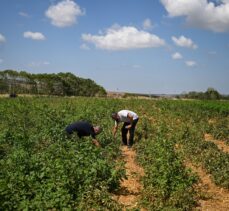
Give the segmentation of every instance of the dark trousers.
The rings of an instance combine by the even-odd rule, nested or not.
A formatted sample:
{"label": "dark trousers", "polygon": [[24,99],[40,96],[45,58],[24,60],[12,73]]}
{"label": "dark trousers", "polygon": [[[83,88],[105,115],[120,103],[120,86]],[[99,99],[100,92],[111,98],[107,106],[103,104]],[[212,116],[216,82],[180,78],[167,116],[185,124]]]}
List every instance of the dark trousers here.
{"label": "dark trousers", "polygon": [[[138,119],[137,119],[133,120],[133,121],[132,125],[130,129],[125,129],[127,128],[125,127],[131,124],[126,122],[125,122],[122,127],[121,132],[122,130],[122,141],[124,145],[132,146],[133,145],[134,135],[135,128],[138,121]],[[127,136],[128,130],[129,130],[129,142],[127,142]]]}

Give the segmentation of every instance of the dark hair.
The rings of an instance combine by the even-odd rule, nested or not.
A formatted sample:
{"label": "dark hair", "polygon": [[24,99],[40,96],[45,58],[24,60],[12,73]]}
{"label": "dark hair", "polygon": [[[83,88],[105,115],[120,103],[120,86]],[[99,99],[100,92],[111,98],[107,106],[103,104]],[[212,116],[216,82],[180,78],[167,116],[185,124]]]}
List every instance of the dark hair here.
{"label": "dark hair", "polygon": [[115,119],[117,118],[117,113],[115,112],[114,111],[111,115],[112,118]]}

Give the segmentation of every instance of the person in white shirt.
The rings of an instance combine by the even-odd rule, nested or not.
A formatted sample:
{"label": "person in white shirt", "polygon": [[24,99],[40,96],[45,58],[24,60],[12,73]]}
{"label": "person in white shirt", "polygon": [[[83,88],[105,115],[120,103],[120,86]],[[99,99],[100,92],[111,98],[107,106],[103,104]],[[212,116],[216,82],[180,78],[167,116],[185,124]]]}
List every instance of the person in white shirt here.
{"label": "person in white shirt", "polygon": [[[114,137],[115,137],[118,127],[118,126],[120,122],[124,122],[124,123],[121,130],[122,134],[122,143],[130,148],[133,145],[134,135],[135,128],[139,118],[137,114],[135,112],[128,110],[122,110],[116,113],[112,113],[111,117],[115,120],[115,125],[113,129],[113,133]],[[127,134],[129,130],[129,140],[127,140]]]}

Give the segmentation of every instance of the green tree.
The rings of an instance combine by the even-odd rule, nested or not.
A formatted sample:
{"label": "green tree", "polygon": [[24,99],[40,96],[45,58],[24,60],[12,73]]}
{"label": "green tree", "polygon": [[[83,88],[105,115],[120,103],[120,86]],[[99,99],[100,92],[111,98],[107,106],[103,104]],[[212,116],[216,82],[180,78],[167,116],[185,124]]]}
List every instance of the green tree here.
{"label": "green tree", "polygon": [[4,71],[0,71],[0,93],[14,93],[16,90],[18,94],[24,93],[31,94],[57,95],[60,96],[66,95],[67,96],[105,96],[106,92],[104,88],[98,85],[90,79],[85,79],[78,77],[73,74],[69,72],[65,73],[51,74],[31,74],[25,71],[18,72],[13,70],[6,70]]}
{"label": "green tree", "polygon": [[213,88],[208,88],[206,92],[205,93],[205,94],[208,100],[209,99],[216,100],[221,98],[221,96],[218,91]]}

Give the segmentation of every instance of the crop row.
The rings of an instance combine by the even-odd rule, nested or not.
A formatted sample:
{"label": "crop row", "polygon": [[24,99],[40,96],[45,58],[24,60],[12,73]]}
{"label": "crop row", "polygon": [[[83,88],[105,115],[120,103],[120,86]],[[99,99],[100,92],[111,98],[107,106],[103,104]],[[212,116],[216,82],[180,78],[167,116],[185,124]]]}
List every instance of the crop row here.
{"label": "crop row", "polygon": [[[174,141],[182,146],[184,156],[195,163],[202,165],[207,172],[211,174],[214,182],[218,185],[229,189],[229,154],[219,150],[215,144],[204,140],[204,134],[207,132],[211,132],[209,124],[209,119],[218,119],[218,123],[219,122],[227,121],[229,115],[225,115],[229,109],[229,105],[227,103],[227,108],[224,104],[224,115],[218,109],[213,111],[206,110],[202,110],[202,103],[198,102],[185,102],[181,108],[181,106],[177,106],[178,102],[171,102],[173,101],[162,104],[160,103],[160,107],[165,107],[161,115],[166,116],[171,121],[165,121],[175,133],[173,136]],[[227,136],[225,135],[228,134],[228,130],[217,127],[217,131],[223,136]],[[223,125],[223,128],[229,127],[227,125]],[[214,103],[217,105],[217,102]]]}
{"label": "crop row", "polygon": [[[125,171],[122,163],[115,163],[114,160],[120,153],[118,148],[118,144],[113,142],[110,130],[110,119],[108,115],[115,106],[114,102],[111,106],[111,103],[98,100],[91,102],[86,98],[69,99],[53,98],[40,98],[30,99],[21,98],[17,99],[3,99],[0,103],[0,114],[1,118],[0,129],[0,166],[1,170],[0,177],[0,210],[25,209],[93,209],[120,209],[120,205],[113,201],[110,193],[118,188],[120,181],[125,175]],[[87,119],[92,121],[96,120],[96,124],[101,124],[104,128],[104,132],[97,138],[101,141],[102,148],[95,147],[91,142],[91,138],[85,138],[80,141],[78,137],[67,138],[64,132],[66,125],[77,119]]]}
{"label": "crop row", "polygon": [[146,139],[142,139],[136,146],[138,154],[138,160],[145,170],[145,177],[143,178],[143,182],[144,188],[142,192],[142,206],[147,208],[149,210],[192,210],[193,207],[196,206],[196,201],[197,195],[194,186],[197,182],[197,178],[190,170],[185,168],[182,158],[174,151],[174,144],[173,140],[168,139],[166,134],[169,130],[165,124],[159,123],[158,125],[154,125],[156,128],[152,134]]}
{"label": "crop row", "polygon": [[[229,189],[229,155],[219,150],[215,144],[204,141],[204,134],[211,131],[216,136],[216,132],[226,139],[228,133],[227,129],[229,125],[224,123],[228,118],[229,105],[224,103],[222,109],[219,102],[211,102],[209,107],[209,102],[191,101],[164,101],[154,101],[156,102],[145,101],[143,106],[139,109],[142,113],[144,117],[140,128],[142,140],[137,145],[137,149],[139,160],[145,169],[145,176],[143,180],[144,188],[142,195],[142,202],[144,206],[151,210],[159,210],[163,209],[174,210],[190,210],[195,206],[199,196],[195,191],[195,185],[198,179],[184,165],[187,160],[203,166],[212,177],[214,182],[218,185]],[[214,125],[215,133],[212,131],[211,119],[217,119]]]}

